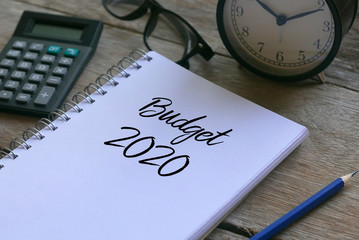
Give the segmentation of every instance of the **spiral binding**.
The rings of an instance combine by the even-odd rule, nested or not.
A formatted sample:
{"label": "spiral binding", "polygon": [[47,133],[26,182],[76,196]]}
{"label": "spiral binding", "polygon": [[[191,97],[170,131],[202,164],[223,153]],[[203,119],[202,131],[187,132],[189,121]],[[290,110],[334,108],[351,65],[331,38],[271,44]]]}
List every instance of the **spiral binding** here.
{"label": "spiral binding", "polygon": [[[35,137],[35,139],[41,140],[46,137],[39,131],[46,128],[54,132],[58,127],[53,122],[54,120],[59,118],[66,122],[72,119],[65,113],[71,109],[78,113],[80,113],[83,109],[78,105],[81,101],[85,101],[91,104],[96,101],[91,96],[92,93],[97,92],[104,96],[107,92],[102,86],[106,84],[110,84],[115,88],[119,83],[113,78],[119,74],[126,78],[127,78],[131,75],[124,69],[131,66],[139,70],[142,66],[135,60],[141,58],[147,61],[151,61],[152,59],[143,49],[136,49],[130,53],[128,57],[122,58],[117,64],[110,67],[106,73],[99,75],[95,81],[87,85],[84,90],[75,94],[72,98],[72,100],[65,101],[62,106],[49,114],[47,118],[42,118],[36,122],[35,127],[30,127],[25,131],[23,133],[22,137],[16,138],[10,142],[10,146],[8,149],[7,147],[0,149],[0,158],[7,157],[15,160],[18,156],[13,151],[15,148],[20,147],[26,150],[30,149],[31,145],[26,141],[29,139]],[[0,164],[0,170],[5,166]]]}

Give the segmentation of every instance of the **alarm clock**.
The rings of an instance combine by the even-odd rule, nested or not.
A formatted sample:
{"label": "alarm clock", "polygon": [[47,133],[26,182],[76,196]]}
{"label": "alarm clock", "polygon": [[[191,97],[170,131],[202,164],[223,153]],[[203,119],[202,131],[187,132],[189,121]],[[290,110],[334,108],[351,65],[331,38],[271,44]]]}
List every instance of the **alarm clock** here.
{"label": "alarm clock", "polygon": [[217,7],[217,23],[219,32],[223,42],[229,52],[239,63],[258,75],[277,80],[293,81],[306,79],[319,74],[333,61],[339,49],[342,39],[351,27],[357,12],[358,0],[219,0]]}

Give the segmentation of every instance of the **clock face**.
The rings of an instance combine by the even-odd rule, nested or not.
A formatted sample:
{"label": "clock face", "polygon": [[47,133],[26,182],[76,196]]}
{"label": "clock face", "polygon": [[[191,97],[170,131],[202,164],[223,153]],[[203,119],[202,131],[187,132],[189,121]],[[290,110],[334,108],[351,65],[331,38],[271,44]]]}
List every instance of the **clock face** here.
{"label": "clock face", "polygon": [[224,27],[229,43],[237,55],[254,70],[265,74],[284,78],[294,76],[307,75],[315,70],[319,70],[331,62],[335,54],[331,53],[334,45],[336,33],[332,12],[330,8],[325,0],[229,0],[224,4],[223,13],[223,19]]}

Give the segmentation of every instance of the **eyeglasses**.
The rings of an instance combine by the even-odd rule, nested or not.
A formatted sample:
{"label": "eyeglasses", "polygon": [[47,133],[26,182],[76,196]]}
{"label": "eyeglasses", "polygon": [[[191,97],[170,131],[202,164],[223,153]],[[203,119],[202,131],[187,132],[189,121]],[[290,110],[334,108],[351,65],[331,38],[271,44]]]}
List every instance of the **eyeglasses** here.
{"label": "eyeglasses", "polygon": [[[179,15],[162,7],[157,1],[153,0],[101,0],[104,7],[110,14],[119,19],[124,20],[135,20],[145,15],[149,8],[151,13],[145,28],[143,37],[145,46],[150,50],[154,48],[161,54],[161,50],[167,52],[171,52],[175,59],[172,59],[182,66],[188,69],[189,67],[189,59],[193,56],[197,54],[201,55],[207,61],[215,54],[211,48],[191,25]],[[167,38],[166,45],[166,49],[161,48],[161,41],[164,40],[163,35]]]}

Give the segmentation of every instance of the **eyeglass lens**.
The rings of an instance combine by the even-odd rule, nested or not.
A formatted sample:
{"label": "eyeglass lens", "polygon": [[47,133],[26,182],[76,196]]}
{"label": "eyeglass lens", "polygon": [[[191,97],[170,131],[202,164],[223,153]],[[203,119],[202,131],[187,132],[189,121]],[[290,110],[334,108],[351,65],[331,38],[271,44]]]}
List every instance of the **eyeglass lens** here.
{"label": "eyeglass lens", "polygon": [[109,11],[113,14],[119,17],[124,17],[132,13],[140,7],[146,0],[106,0],[105,3],[106,6]]}
{"label": "eyeglass lens", "polygon": [[[103,0],[106,9],[113,15],[123,20],[133,20],[142,16],[150,7],[151,11],[151,14],[146,26],[144,34],[144,39],[146,47],[150,50],[154,50],[159,53],[168,57],[172,60],[188,68],[188,58],[194,55],[192,51],[199,42],[198,35],[192,27],[183,19],[175,13],[161,7],[161,5],[154,0]],[[214,53],[208,46],[205,53],[200,53],[207,61]]]}
{"label": "eyeglass lens", "polygon": [[[167,55],[171,60],[176,61],[180,60],[191,51],[197,42],[196,38],[192,31],[182,22],[174,15],[170,12],[161,12],[157,15],[153,16],[149,21],[145,31],[145,41],[148,45],[147,47],[156,51],[163,55]],[[166,40],[165,46],[161,40]],[[169,57],[168,53],[172,53]]]}

